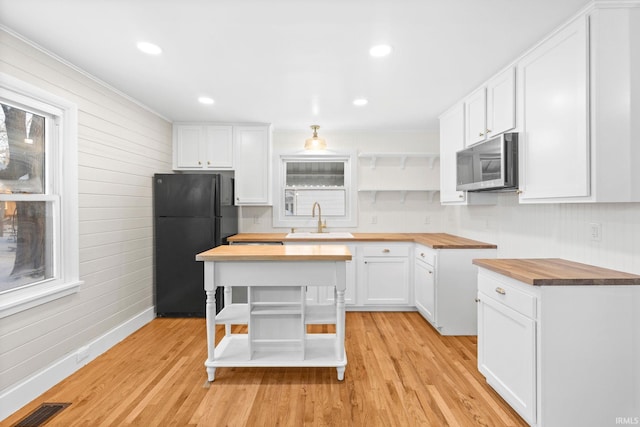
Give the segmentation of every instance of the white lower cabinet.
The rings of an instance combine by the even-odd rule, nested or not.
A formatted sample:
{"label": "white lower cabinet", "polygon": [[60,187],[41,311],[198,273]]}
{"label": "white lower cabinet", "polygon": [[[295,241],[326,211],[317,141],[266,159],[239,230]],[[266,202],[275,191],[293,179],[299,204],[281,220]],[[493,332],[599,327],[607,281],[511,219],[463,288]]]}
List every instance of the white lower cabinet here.
{"label": "white lower cabinet", "polygon": [[[536,320],[518,311],[520,307],[511,301],[515,293],[521,294],[519,299],[526,298],[526,295],[514,289],[507,288],[499,283],[494,283],[481,275],[478,282],[478,369],[485,376],[488,383],[530,424],[536,424]],[[535,305],[535,297],[529,297],[534,299],[531,304]]]}
{"label": "white lower cabinet", "polygon": [[640,349],[640,329],[638,325],[640,309],[640,286],[610,285],[533,286],[484,268],[478,268],[478,368],[488,382],[532,427],[560,427],[571,426],[592,427],[637,424],[640,416],[640,367],[637,356]]}
{"label": "white lower cabinet", "polygon": [[424,245],[416,244],[414,258],[414,282],[415,306],[425,319],[431,323],[441,335],[477,335],[477,318],[475,301],[477,289],[476,285],[477,271],[471,260],[478,258],[495,258],[497,249],[433,249]]}
{"label": "white lower cabinet", "polygon": [[421,245],[418,245],[414,262],[414,296],[416,308],[422,315],[427,320],[433,324],[436,324],[435,311],[435,270],[434,265],[435,257],[432,250]]}
{"label": "white lower cabinet", "polygon": [[358,275],[362,297],[361,304],[365,306],[406,306],[412,304],[413,300],[410,284],[409,253],[412,245],[406,244],[393,243],[382,245],[367,245],[363,244],[360,248],[359,268]]}

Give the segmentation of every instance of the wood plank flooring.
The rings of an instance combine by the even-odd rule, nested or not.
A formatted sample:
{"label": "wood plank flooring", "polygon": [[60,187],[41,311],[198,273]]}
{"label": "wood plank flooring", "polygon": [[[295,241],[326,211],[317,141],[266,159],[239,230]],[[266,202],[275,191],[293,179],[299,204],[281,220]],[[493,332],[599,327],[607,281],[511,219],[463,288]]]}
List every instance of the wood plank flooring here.
{"label": "wood plank flooring", "polygon": [[[346,320],[346,345],[348,361],[344,382],[337,381],[335,368],[217,368],[215,382],[208,384],[203,363],[206,358],[205,319],[156,319],[80,370],[2,422],[10,427],[44,402],[72,402],[70,406],[54,417],[47,426],[237,426],[521,426],[527,425],[487,384],[477,369],[476,352],[476,337],[441,337],[417,312],[348,312]],[[221,326],[217,333],[218,340],[225,334]],[[326,331],[327,327],[317,326],[315,332]]]}

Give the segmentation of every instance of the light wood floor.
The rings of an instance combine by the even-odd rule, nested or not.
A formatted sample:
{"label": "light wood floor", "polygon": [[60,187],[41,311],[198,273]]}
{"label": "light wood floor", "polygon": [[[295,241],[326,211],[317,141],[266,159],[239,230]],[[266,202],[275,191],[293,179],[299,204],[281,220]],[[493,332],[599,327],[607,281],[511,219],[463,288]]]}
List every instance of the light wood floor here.
{"label": "light wood floor", "polygon": [[[8,418],[2,425],[11,426],[44,402],[71,402],[69,406],[52,419],[46,426],[234,426],[522,426],[527,424],[488,386],[476,368],[476,337],[442,337],[417,313],[348,312],[346,320],[346,345],[348,361],[344,382],[337,381],[335,368],[217,368],[215,381],[208,385],[203,364],[206,357],[205,319],[156,319],[92,362]],[[224,334],[220,328],[218,339]]]}

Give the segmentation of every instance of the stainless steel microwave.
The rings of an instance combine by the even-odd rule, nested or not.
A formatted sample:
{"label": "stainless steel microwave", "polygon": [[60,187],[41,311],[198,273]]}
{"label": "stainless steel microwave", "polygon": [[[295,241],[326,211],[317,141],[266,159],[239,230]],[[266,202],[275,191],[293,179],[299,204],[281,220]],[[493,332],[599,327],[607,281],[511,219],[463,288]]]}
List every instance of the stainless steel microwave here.
{"label": "stainless steel microwave", "polygon": [[516,191],[518,184],[518,133],[506,133],[499,136],[477,144],[457,152],[456,172],[457,178],[456,190],[473,191]]}

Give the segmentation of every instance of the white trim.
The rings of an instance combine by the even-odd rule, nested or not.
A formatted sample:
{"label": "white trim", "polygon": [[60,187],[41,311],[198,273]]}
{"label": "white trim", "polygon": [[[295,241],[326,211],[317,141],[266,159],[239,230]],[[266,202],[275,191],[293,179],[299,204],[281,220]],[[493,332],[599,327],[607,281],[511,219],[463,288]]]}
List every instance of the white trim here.
{"label": "white trim", "polygon": [[21,408],[58,383],[84,366],[151,321],[155,318],[154,308],[151,307],[119,325],[82,347],[72,352],[16,385],[0,392],[0,420],[3,420]]}
{"label": "white trim", "polygon": [[13,291],[9,291],[2,295],[2,301],[0,304],[0,319],[34,307],[74,293],[78,291],[80,286],[85,282],[82,281],[76,281],[68,283],[62,283],[58,282],[52,283],[37,283],[20,290]]}

